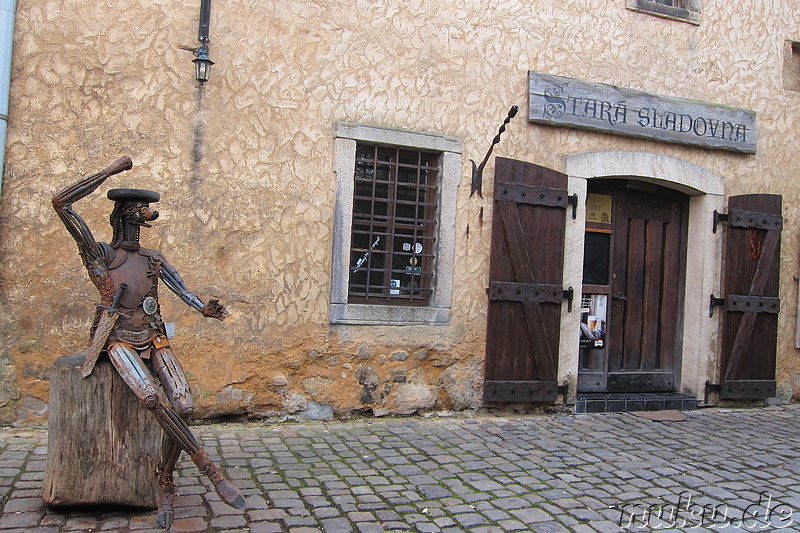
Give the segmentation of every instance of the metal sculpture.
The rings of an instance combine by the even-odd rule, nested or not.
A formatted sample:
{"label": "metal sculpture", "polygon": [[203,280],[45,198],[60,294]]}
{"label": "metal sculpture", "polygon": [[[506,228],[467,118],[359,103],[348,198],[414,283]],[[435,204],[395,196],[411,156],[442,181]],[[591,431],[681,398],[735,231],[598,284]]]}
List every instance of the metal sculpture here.
{"label": "metal sculpture", "polygon": [[[186,451],[202,473],[209,477],[223,501],[237,508],[244,508],[244,498],[239,489],[226,479],[199,444],[187,425],[194,408],[187,380],[180,364],[172,352],[158,302],[157,287],[159,278],[186,303],[208,317],[223,320],[229,313],[215,298],[205,303],[190,292],[178,273],[158,251],[141,247],[139,243],[140,229],[159,217],[157,212],[149,206],[161,198],[157,192],[138,189],[111,189],[106,196],[115,202],[110,219],[113,230],[112,243],[96,242],[86,223],[72,208],[73,203],[91,194],[110,176],[132,168],[131,158],[122,157],[100,172],[86,177],[56,193],[52,199],[55,210],[78,245],[80,255],[91,279],[101,295],[91,332],[92,337],[82,371],[85,377],[90,375],[100,353],[105,352],[124,381],[156,418],[164,432],[163,458],[159,474],[158,524],[168,530],[174,519],[174,493],[173,472],[181,451]],[[159,383],[170,402],[165,403],[158,391]]]}
{"label": "metal sculpture", "polygon": [[472,164],[472,176],[470,197],[477,191],[479,198],[483,198],[481,188],[482,190],[482,173],[495,145],[499,143],[501,136],[510,120],[515,117],[519,110],[518,106],[514,105],[509,110],[508,114],[495,137],[494,138],[485,156],[480,165],[477,165],[474,160],[470,160]]}

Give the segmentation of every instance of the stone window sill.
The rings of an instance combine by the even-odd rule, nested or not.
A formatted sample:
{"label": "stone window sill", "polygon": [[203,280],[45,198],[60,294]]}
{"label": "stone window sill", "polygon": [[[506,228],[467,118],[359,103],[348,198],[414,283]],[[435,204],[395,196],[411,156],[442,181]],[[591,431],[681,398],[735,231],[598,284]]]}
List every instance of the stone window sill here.
{"label": "stone window sill", "polygon": [[635,11],[653,15],[696,25],[700,25],[700,0],[688,1],[686,3],[687,7],[677,7],[665,5],[651,0],[628,0],[627,5],[628,9]]}
{"label": "stone window sill", "polygon": [[438,307],[420,307],[359,304],[330,304],[330,324],[366,325],[448,325],[450,318],[450,309]]}

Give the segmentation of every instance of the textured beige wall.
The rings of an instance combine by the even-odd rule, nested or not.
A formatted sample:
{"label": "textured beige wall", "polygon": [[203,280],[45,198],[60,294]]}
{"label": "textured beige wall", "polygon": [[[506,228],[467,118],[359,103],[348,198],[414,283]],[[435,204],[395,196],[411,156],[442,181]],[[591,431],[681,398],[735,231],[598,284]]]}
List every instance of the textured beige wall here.
{"label": "textured beige wall", "polygon": [[[368,387],[376,408],[395,409],[404,378],[407,392],[422,384],[438,398],[437,408],[474,406],[483,352],[487,268],[491,222],[491,198],[469,198],[469,158],[481,160],[510,104],[527,107],[527,69],[756,110],[761,134],[756,155],[750,156],[529,124],[521,113],[510,125],[495,153],[561,169],[563,155],[607,149],[648,151],[681,158],[725,177],[728,194],[763,192],[784,194],[785,211],[781,326],[779,342],[779,380],[787,385],[800,370],[794,345],[800,160],[800,93],[783,90],[783,42],[800,39],[800,10],[793,0],[757,1],[755,6],[705,0],[700,27],[627,11],[624,0],[388,2],[377,1],[213,2],[211,30],[212,79],[200,89],[193,78],[192,56],[177,45],[195,46],[199,2],[112,0],[79,2],[55,0],[44,3],[19,2],[15,30],[8,143],[0,215],[0,375],[0,421],[41,421],[48,397],[46,369],[57,356],[82,349],[96,295],[83,270],[73,244],[48,203],[57,189],[127,153],[134,159],[134,170],[115,177],[95,195],[75,205],[103,240],[109,240],[107,188],[122,186],[153,188],[162,193],[161,217],[142,243],[162,250],[200,297],[220,297],[233,314],[224,324],[204,319],[161,291],[166,316],[179,324],[174,349],[188,371],[203,416],[244,412],[254,415],[300,409],[308,399],[330,405],[341,415],[358,406]],[[331,327],[327,322],[334,196],[332,127],[335,121],[361,122],[451,135],[463,140],[465,165],[459,195],[453,319],[448,327]],[[491,191],[491,164],[483,190]]]}

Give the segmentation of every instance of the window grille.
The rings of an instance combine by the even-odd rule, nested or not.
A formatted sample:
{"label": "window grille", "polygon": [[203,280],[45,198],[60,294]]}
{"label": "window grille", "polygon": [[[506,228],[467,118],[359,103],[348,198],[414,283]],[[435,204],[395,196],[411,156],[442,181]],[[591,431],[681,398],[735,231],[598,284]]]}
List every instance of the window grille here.
{"label": "window grille", "polygon": [[353,303],[384,303],[414,305],[427,305],[432,291],[438,187],[441,161],[439,153],[358,143],[356,150],[348,302]]}

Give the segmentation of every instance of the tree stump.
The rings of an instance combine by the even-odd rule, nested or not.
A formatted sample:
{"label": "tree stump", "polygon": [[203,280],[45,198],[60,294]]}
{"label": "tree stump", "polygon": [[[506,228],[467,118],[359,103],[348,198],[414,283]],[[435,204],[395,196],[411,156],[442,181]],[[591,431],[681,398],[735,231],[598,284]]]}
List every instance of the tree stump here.
{"label": "tree stump", "polygon": [[85,352],[58,358],[51,368],[47,466],[44,479],[43,500],[48,506],[107,505],[156,508],[158,489],[156,473],[161,458],[161,430],[153,416],[126,385],[109,360],[102,358],[98,361],[91,375],[86,378],[81,377],[81,366],[85,358]]}

